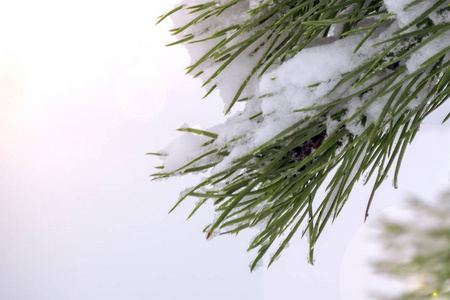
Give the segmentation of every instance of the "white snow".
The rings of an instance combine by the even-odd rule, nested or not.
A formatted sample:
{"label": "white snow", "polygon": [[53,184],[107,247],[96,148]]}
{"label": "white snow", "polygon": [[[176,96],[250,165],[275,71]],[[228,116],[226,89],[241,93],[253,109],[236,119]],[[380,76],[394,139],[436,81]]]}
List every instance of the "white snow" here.
{"label": "white snow", "polygon": [[168,147],[161,151],[163,153],[168,153],[169,155],[161,158],[164,160],[164,172],[170,172],[175,170],[184,165],[184,164],[197,157],[200,146],[209,140],[210,138],[203,136],[197,135],[190,133],[184,133],[181,137],[177,139],[170,143]]}
{"label": "white snow", "polygon": [[450,11],[446,10],[438,14],[437,12],[434,12],[430,14],[430,18],[433,22],[434,24],[438,24],[449,23],[450,21]]}
{"label": "white snow", "polygon": [[[264,114],[268,114],[276,111],[281,115],[290,114],[291,110],[309,107],[317,103],[317,100],[324,96],[335,86],[339,79],[341,74],[351,71],[363,61],[364,57],[352,55],[354,48],[360,39],[360,36],[351,36],[351,37],[328,44],[305,49],[289,60],[277,68],[262,77],[259,87],[261,94],[265,94],[275,91],[282,91],[277,97],[263,99],[262,109]],[[308,87],[316,84],[320,85],[313,87]],[[284,110],[280,114],[280,109]]]}
{"label": "white snow", "polygon": [[[420,49],[411,55],[410,59],[406,63],[409,72],[411,73],[417,70],[421,65],[424,62],[438,52],[450,45],[450,33],[447,32],[430,42]],[[445,59],[448,60],[448,57]]]}
{"label": "white snow", "polygon": [[432,7],[437,1],[433,0],[428,0],[408,8],[405,8],[414,0],[384,0],[384,3],[387,9],[390,13],[394,13],[397,17],[397,19],[402,26],[406,26],[412,22],[423,13],[428,9]]}

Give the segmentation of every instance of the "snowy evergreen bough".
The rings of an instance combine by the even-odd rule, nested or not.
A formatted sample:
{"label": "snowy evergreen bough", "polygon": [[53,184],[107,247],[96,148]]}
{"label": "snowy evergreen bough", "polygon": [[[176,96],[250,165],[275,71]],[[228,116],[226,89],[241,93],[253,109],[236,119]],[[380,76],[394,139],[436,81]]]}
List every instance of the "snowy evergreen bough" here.
{"label": "snowy evergreen bough", "polygon": [[[337,217],[347,201],[356,182],[374,178],[373,192],[368,200],[366,218],[376,191],[385,180],[390,169],[394,172],[393,185],[397,187],[399,170],[405,150],[416,134],[424,118],[448,99],[450,90],[449,54],[450,50],[450,2],[442,0],[294,0],[184,0],[175,9],[160,17],[159,22],[170,16],[176,26],[171,32],[179,39],[171,45],[184,44],[193,60],[186,73],[202,78],[207,95],[217,89],[225,104],[226,122],[209,129],[179,128],[186,134],[158,153],[164,162],[160,172],[152,175],[155,180],[191,173],[207,172],[207,178],[183,193],[175,207],[187,197],[199,198],[193,213],[206,201],[213,201],[218,216],[205,230],[208,237],[212,234],[235,234],[247,228],[254,227],[262,229],[250,244],[249,250],[257,249],[258,253],[251,266],[252,270],[271,248],[270,265],[279,255],[300,227],[308,238],[310,247],[309,261],[313,263],[313,249],[326,224]],[[326,197],[316,197],[321,187],[326,189]]]}

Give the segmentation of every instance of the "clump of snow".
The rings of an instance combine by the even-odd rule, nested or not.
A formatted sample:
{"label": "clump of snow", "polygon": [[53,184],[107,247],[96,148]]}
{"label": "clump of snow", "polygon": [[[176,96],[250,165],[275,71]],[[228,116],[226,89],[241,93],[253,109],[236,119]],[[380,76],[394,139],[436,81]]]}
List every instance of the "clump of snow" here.
{"label": "clump of snow", "polygon": [[[361,63],[366,57],[353,55],[353,51],[361,36],[352,36],[345,39],[339,40],[332,43],[305,49],[289,60],[277,68],[263,76],[259,85],[259,94],[266,94],[276,91],[280,91],[278,97],[268,98],[263,100],[262,110],[265,115],[274,112],[274,111],[299,109],[309,107],[317,103],[317,100],[326,95],[337,83],[341,74],[351,71]],[[281,115],[285,115],[291,113],[288,111],[281,111]],[[281,101],[284,105],[279,105]]]}
{"label": "clump of snow", "polygon": [[162,158],[164,161],[164,172],[171,172],[179,168],[191,160],[195,159],[199,155],[198,152],[201,145],[207,142],[210,138],[203,136],[193,134],[189,133],[184,133],[181,137],[175,140],[167,147],[160,152],[168,153],[168,156]]}
{"label": "clump of snow", "polygon": [[[250,66],[255,64],[261,57],[264,47],[255,53],[255,49],[260,46],[257,44],[250,46],[218,75],[213,82],[206,85],[206,90],[210,89],[217,84],[220,95],[224,102],[224,110],[229,106],[236,92],[242,83],[251,72],[252,68]],[[243,23],[247,17],[243,12],[248,10],[252,6],[257,5],[258,1],[243,0],[227,9],[217,16],[210,17],[201,21],[201,26],[192,26],[183,31],[183,34],[190,34],[194,36],[193,40],[201,40],[209,37],[213,31],[214,32],[225,29],[233,25]],[[191,59],[191,64],[195,63],[220,41],[225,37],[221,36],[216,38],[198,43],[185,44]],[[192,76],[200,71],[204,72],[199,76],[206,82],[215,72],[218,67],[226,61],[217,63],[206,60],[198,70],[192,70]],[[180,28],[192,20],[193,15],[180,13],[173,16],[172,19],[175,28]],[[227,45],[229,47],[234,45],[255,33],[253,30],[240,35]],[[184,0],[179,3],[188,6],[192,6],[205,3],[205,1],[199,0]],[[254,84],[252,80],[241,96],[241,99],[252,95],[252,87]],[[236,32],[236,30],[231,30],[224,36],[228,37]],[[231,1],[219,1],[217,5],[230,2]],[[199,15],[205,11],[194,14],[194,16]]]}
{"label": "clump of snow", "polygon": [[430,0],[424,1],[411,7],[407,8],[407,6],[413,2],[413,0],[384,0],[384,3],[387,9],[390,13],[394,13],[397,17],[397,19],[401,26],[405,26],[411,23],[418,17],[434,5],[438,1],[434,0]]}
{"label": "clump of snow", "polygon": [[446,32],[437,38],[428,43],[423,47],[411,55],[411,56],[406,63],[409,72],[411,73],[417,70],[420,66],[424,62],[440,51],[449,46],[450,42],[450,32]]}
{"label": "clump of snow", "polygon": [[[285,86],[290,86],[305,87],[333,79],[337,77],[341,74],[350,71],[354,68],[361,62],[361,58],[352,56],[356,44],[360,41],[360,36],[351,36],[351,37],[333,42],[333,43],[305,49],[283,64],[275,70],[265,75],[262,80],[260,85],[263,92],[267,92],[272,91],[276,88],[274,82],[278,82]],[[270,80],[270,78],[276,78],[276,81]],[[339,51],[334,50],[339,49]]]}
{"label": "clump of snow", "polygon": [[438,24],[450,23],[450,11],[448,10],[444,10],[441,12],[435,12],[431,13],[429,17],[433,22],[433,23],[437,25]]}

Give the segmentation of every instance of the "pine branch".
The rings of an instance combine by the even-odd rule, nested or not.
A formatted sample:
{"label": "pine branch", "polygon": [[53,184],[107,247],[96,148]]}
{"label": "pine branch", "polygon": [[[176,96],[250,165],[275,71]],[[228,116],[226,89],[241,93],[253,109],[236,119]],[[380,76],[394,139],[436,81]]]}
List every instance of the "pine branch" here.
{"label": "pine branch", "polygon": [[[249,250],[258,249],[258,254],[251,266],[252,270],[277,239],[283,240],[272,256],[269,265],[279,256],[299,227],[304,224],[309,237],[311,263],[314,245],[328,222],[338,216],[348,199],[355,183],[363,177],[365,182],[375,176],[375,184],[367,205],[366,218],[376,191],[387,177],[389,170],[394,169],[394,186],[397,186],[400,165],[407,146],[413,139],[425,117],[447,100],[450,92],[449,53],[450,25],[448,19],[449,6],[446,1],[428,1],[429,7],[406,25],[402,25],[397,15],[390,12],[382,0],[326,0],[318,1],[266,0],[248,9],[248,0],[206,2],[190,6],[183,4],[161,18],[187,12],[190,19],[172,32],[180,38],[178,42],[202,50],[196,62],[187,68],[189,73],[202,77],[208,89],[231,90],[225,81],[234,67],[244,63],[249,65],[248,74],[231,74],[243,79],[238,85],[233,85],[234,94],[225,99],[228,114],[237,102],[246,102],[245,111],[230,117],[226,123],[208,131],[181,129],[208,138],[199,148],[198,153],[177,170],[167,170],[151,175],[156,179],[211,170],[210,176],[181,197],[176,206],[188,196],[201,199],[194,211],[207,201],[213,202],[219,217],[204,230],[209,235],[219,230],[223,234],[236,234],[246,228],[260,226],[264,228],[252,241]],[[348,44],[353,45],[354,68],[340,73],[338,77],[307,84],[298,88],[315,97],[313,103],[305,105],[289,90],[291,85],[275,77],[268,79],[271,74],[278,74],[301,54],[314,49],[339,49]],[[280,128],[277,132],[255,143],[261,129],[274,124]],[[284,103],[274,111],[263,110],[262,103],[276,102]],[[324,199],[316,199],[316,195],[326,180],[330,178]],[[424,49],[435,52],[425,60],[415,64]],[[264,83],[275,88],[263,94],[254,87]],[[422,2],[416,1],[404,10],[413,10]],[[247,9],[237,15],[236,9]],[[282,110],[285,103],[290,111]],[[287,99],[287,95],[293,95],[294,99]],[[226,130],[234,134],[221,134]]]}

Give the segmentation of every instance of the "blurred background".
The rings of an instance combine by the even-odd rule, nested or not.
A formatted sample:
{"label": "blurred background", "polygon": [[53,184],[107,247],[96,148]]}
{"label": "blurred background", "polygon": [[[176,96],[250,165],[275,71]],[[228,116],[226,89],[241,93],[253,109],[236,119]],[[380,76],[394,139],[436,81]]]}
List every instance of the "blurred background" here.
{"label": "blurred background", "polygon": [[308,249],[306,241],[297,238],[270,269],[261,268],[250,275],[248,265],[255,254],[245,252],[253,233],[249,232],[235,237],[222,237],[207,241],[201,231],[213,216],[212,206],[204,208],[188,222],[184,221],[195,204],[188,201],[171,214],[167,214],[183,189],[197,183],[195,176],[150,183],[148,176],[160,162],[144,154],[162,149],[181,134],[175,130],[185,124],[207,128],[224,120],[222,101],[214,94],[202,100],[201,82],[183,75],[190,58],[182,47],[163,47],[173,41],[167,31],[171,25],[170,19],[155,27],[157,17],[173,8],[176,1],[123,0],[37,1],[15,0],[0,5],[0,300],[105,299],[198,299],[285,299],[320,299],[365,300],[371,290],[386,290],[399,288],[374,273],[368,262],[381,253],[370,224],[393,209],[401,210],[412,194],[430,202],[450,186],[450,127],[438,125],[450,109],[450,105],[435,111],[406,152],[400,176],[400,188],[396,190],[387,182],[378,190],[368,223],[364,224],[364,213],[372,184],[357,187],[339,219],[325,231],[316,247],[316,266],[308,265],[306,258]]}

